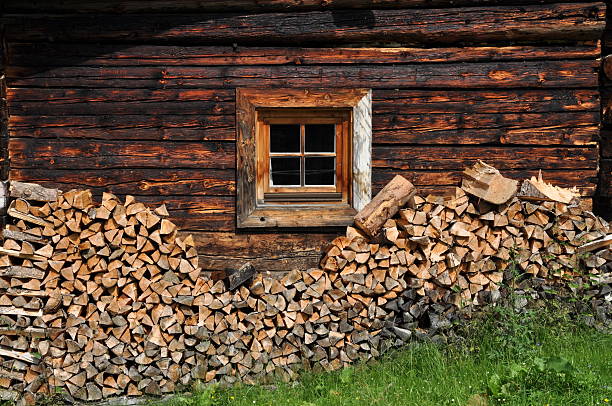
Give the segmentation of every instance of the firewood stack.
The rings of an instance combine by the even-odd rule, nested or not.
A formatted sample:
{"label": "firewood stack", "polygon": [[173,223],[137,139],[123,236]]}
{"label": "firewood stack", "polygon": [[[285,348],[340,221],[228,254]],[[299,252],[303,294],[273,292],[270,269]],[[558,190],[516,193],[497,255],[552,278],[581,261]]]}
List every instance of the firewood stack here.
{"label": "firewood stack", "polygon": [[90,191],[61,192],[13,181],[9,214],[13,221],[6,229],[0,259],[0,296],[7,328],[0,335],[1,386],[25,392],[46,392],[50,386],[65,388],[65,392],[77,400],[95,400],[118,395],[160,394],[174,391],[198,378],[206,382],[254,382],[273,375],[290,380],[299,368],[334,370],[357,360],[376,356],[391,344],[408,340],[417,326],[442,325],[437,315],[453,307],[492,301],[499,297],[501,284],[512,271],[560,281],[580,273],[598,274],[609,256],[609,227],[605,221],[581,209],[573,198],[564,203],[540,196],[515,196],[519,185],[507,181],[492,169],[478,165],[466,174],[467,182],[449,197],[416,197],[413,185],[398,176],[356,216],[356,225],[330,243],[318,269],[294,270],[278,277],[256,273],[248,264],[224,280],[214,281],[201,275],[193,239],[178,233],[164,206],[151,210],[129,196],[123,201],[106,192],[99,207],[93,203]]}

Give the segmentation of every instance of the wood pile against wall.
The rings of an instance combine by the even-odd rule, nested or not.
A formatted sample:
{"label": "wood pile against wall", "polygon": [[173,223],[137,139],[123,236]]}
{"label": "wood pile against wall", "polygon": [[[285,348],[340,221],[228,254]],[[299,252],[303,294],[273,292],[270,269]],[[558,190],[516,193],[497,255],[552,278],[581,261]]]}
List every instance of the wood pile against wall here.
{"label": "wood pile against wall", "polygon": [[[369,214],[382,217],[368,237],[356,228],[348,227],[346,235],[332,240],[319,269],[294,270],[279,278],[257,274],[248,265],[230,276],[229,281],[201,277],[193,237],[180,235],[176,226],[168,220],[164,206],[152,210],[130,197],[123,201],[107,192],[100,205],[93,203],[90,191],[59,192],[13,181],[9,214],[13,221],[3,232],[4,242],[0,252],[0,299],[6,326],[0,333],[1,387],[26,392],[48,392],[51,387],[60,387],[77,400],[96,400],[117,395],[161,394],[173,391],[197,378],[209,382],[254,382],[272,374],[290,380],[303,367],[333,370],[356,361],[376,356],[395,341],[408,341],[416,326],[433,322],[432,306],[450,307],[490,302],[498,299],[505,272],[513,261],[527,274],[562,281],[584,272],[596,275],[609,258],[609,224],[573,203],[547,202],[549,190],[534,178],[533,183],[545,196],[513,197],[502,205],[491,205],[456,188],[452,196],[413,196],[404,207],[402,197],[415,193],[411,184],[403,182],[400,188],[389,188],[373,201],[386,203],[390,210],[370,210]],[[384,193],[396,193],[391,200]]]}
{"label": "wood pile against wall", "polygon": [[346,1],[237,0],[228,2],[162,1],[126,4],[64,1],[55,4],[12,0],[7,3],[5,18],[10,170],[11,179],[63,189],[90,188],[96,197],[110,188],[122,199],[131,194],[146,205],[166,201],[171,220],[183,229],[191,231],[199,248],[215,246],[214,254],[200,255],[200,265],[207,270],[222,270],[227,262],[251,260],[260,269],[279,271],[316,266],[322,248],[339,230],[312,229],[282,237],[284,243],[269,249],[276,233],[235,234],[235,90],[241,87],[309,88],[372,87],[372,185],[375,194],[399,172],[418,187],[422,194],[450,192],[460,180],[463,168],[476,159],[486,159],[515,180],[531,176],[542,169],[547,179],[564,186],[579,184],[582,196],[589,202],[595,193],[598,170],[599,99],[598,76],[599,39],[605,24],[603,3],[543,2],[539,0],[500,1],[496,0],[426,1],[422,0]]}

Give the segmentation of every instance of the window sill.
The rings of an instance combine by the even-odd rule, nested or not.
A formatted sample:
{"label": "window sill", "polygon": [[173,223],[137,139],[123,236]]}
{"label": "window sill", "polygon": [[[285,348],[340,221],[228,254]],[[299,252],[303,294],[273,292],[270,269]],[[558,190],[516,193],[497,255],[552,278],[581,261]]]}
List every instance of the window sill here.
{"label": "window sill", "polygon": [[255,208],[251,214],[242,221],[239,221],[238,227],[245,228],[286,227],[296,228],[309,227],[338,227],[351,225],[357,211],[347,205],[318,205],[320,206],[297,205],[289,207],[287,205],[279,206],[269,205]]}

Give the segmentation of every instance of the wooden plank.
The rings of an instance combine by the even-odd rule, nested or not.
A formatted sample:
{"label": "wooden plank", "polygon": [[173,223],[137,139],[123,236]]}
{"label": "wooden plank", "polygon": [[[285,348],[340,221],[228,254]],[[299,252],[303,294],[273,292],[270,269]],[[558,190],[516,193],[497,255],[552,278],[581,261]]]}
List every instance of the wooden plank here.
{"label": "wooden plank", "polygon": [[321,258],[324,248],[341,230],[331,229],[329,233],[314,229],[311,233],[298,233],[257,232],[241,234],[213,232],[197,232],[193,233],[194,240],[199,249],[199,265],[206,270],[220,270],[247,262],[251,262],[258,271],[286,271],[296,269],[307,269],[317,266]]}
{"label": "wooden plank", "polygon": [[598,155],[598,148],[576,147],[479,147],[465,146],[378,146],[374,145],[372,167],[383,168],[421,170],[430,168],[460,170],[480,159],[501,170],[513,168],[518,169],[597,169]]}
{"label": "wooden plank", "polygon": [[[391,8],[445,7],[449,4],[448,0],[375,0],[328,0],[324,2],[317,0],[301,0],[297,2],[293,0],[207,0],[203,2],[199,0],[165,0],[131,1],[113,0],[101,2],[94,0],[59,0],[52,2],[26,2],[18,0],[5,0],[4,9],[6,13],[40,12],[63,13],[94,13],[98,12],[123,14],[130,13],[188,12],[251,11],[263,12],[297,10],[342,9],[370,9],[374,5],[379,9]],[[455,6],[468,6],[481,5],[486,6],[507,4],[502,0],[455,0],[451,3]],[[571,2],[567,0],[539,0],[538,3],[558,3]],[[513,0],[512,4],[532,4],[534,0]]]}
{"label": "wooden plank", "polygon": [[[31,353],[27,352],[21,352],[9,350],[3,349],[5,348],[0,348],[0,356],[13,358],[16,359],[30,363],[38,363],[38,358],[34,357]],[[42,315],[42,311],[40,311],[40,315]]]}
{"label": "wooden plank", "polygon": [[374,143],[447,144],[470,144],[491,143],[545,145],[583,145],[596,143],[599,136],[599,112],[586,112],[538,113],[482,114],[428,114],[418,115],[390,114],[374,114],[373,119]]}
{"label": "wooden plank", "polygon": [[23,213],[11,207],[10,206],[6,213],[12,217],[18,219],[23,220],[29,223],[35,224],[44,227],[48,227],[46,226],[52,227],[53,225],[39,217],[28,214]]}
{"label": "wooden plank", "polygon": [[20,168],[32,166],[34,161],[36,167],[50,169],[139,168],[216,168],[222,169],[234,167],[235,147],[233,143],[211,142],[164,142],[144,141],[136,143],[129,142],[89,140],[85,142],[70,140],[47,140],[43,141],[32,139],[10,139],[9,144],[9,154],[11,158],[11,167]]}
{"label": "wooden plank", "polygon": [[579,253],[584,253],[593,251],[612,245],[612,234],[611,234],[601,239],[584,244],[580,246],[576,249],[576,253],[581,254]]}
{"label": "wooden plank", "polygon": [[[39,183],[45,186],[62,187],[66,190],[77,188],[91,188],[97,198],[105,189],[118,194],[131,194],[156,196],[175,195],[207,196],[212,195],[233,195],[235,187],[233,170],[164,169],[64,170],[25,168],[11,170],[10,177],[15,179]],[[377,192],[396,174],[401,174],[418,187],[430,185],[459,185],[461,180],[461,169],[451,171],[445,170],[403,170],[375,168],[372,177],[373,187]],[[564,187],[579,186],[584,195],[593,195],[597,184],[597,170],[593,168],[584,170],[547,170],[543,172],[545,178],[555,184]],[[505,169],[503,175],[519,180],[537,176],[539,170]]]}
{"label": "wooden plank", "polygon": [[69,190],[75,188],[90,188],[97,197],[103,191],[111,191],[117,194],[157,195],[190,195],[194,196],[217,195],[233,195],[235,191],[235,171],[231,169],[220,170],[214,169],[108,169],[101,168],[96,170],[64,170],[29,168],[22,169],[13,168],[10,173],[11,179],[35,182],[46,186],[51,185]]}
{"label": "wooden plank", "polygon": [[[11,108],[11,127],[30,127],[38,121],[40,127],[70,126],[93,127],[108,123],[108,127],[136,128],[147,123],[151,124],[146,128],[162,127],[199,127],[227,125],[229,121],[215,121],[214,117],[220,117],[224,120],[234,119],[235,112],[234,91],[225,89],[96,89],[60,88],[56,89],[38,88],[7,88],[7,95]],[[410,89],[388,89],[374,88],[373,93],[373,107],[376,114],[396,114],[467,113],[471,114],[492,113],[534,113],[599,111],[599,91],[595,89],[512,89],[436,90]],[[212,100],[219,103],[210,113],[191,106],[188,102],[205,102]],[[119,115],[101,118],[94,115],[111,113]],[[36,121],[29,123],[28,114],[36,116]],[[87,105],[95,110],[87,111],[78,107]],[[112,106],[127,102],[134,103],[122,105],[122,110]],[[190,115],[204,116],[199,121]],[[70,117],[53,118],[53,114]],[[146,108],[140,109],[136,104],[144,104]],[[30,102],[39,104],[27,106]],[[167,110],[172,108],[176,113]]]}
{"label": "wooden plank", "polygon": [[45,276],[45,272],[35,268],[18,266],[11,266],[4,268],[0,268],[0,276],[13,277],[17,278],[32,279],[37,279],[42,280]]}
{"label": "wooden plank", "polygon": [[21,328],[17,329],[8,327],[0,327],[0,335],[4,335],[15,336],[13,335],[41,338],[47,337],[47,330],[44,328],[31,327],[27,327],[22,329]]}
{"label": "wooden plank", "polygon": [[351,10],[319,11],[298,13],[234,14],[153,14],[144,19],[140,16],[124,14],[108,19],[96,14],[80,15],[34,16],[11,15],[3,17],[7,41],[47,41],[50,36],[57,42],[100,42],[107,40],[126,42],[141,42],[149,40],[187,40],[221,44],[256,44],[263,40],[268,44],[307,43],[350,43],[371,41],[384,42],[398,41],[405,44],[507,41],[546,40],[597,40],[601,35],[605,25],[605,3],[572,3],[564,4],[484,7],[414,10],[370,10],[363,12]]}
{"label": "wooden plank", "polygon": [[27,232],[15,231],[16,230],[2,229],[2,237],[5,239],[12,239],[20,241],[25,241],[45,244],[49,241],[47,239],[41,236],[31,234]]}
{"label": "wooden plank", "polygon": [[7,94],[11,108],[11,115],[81,115],[85,113],[130,115],[145,114],[183,115],[187,114],[210,115],[226,115],[235,114],[234,91],[223,89],[192,89],[160,90],[138,89],[98,89],[94,91],[82,89],[8,89]]}
{"label": "wooden plank", "polygon": [[586,59],[598,58],[602,54],[597,42],[567,46],[489,46],[454,48],[408,48],[404,47],[388,48],[345,48],[243,47],[140,45],[128,47],[115,45],[99,44],[9,43],[7,48],[8,58],[12,66],[129,66],[152,65],[177,66],[186,65],[194,66],[235,65],[274,65],[297,64],[308,65],[331,64],[353,64],[477,62],[545,59],[545,60]]}
{"label": "wooden plank", "polygon": [[50,202],[56,201],[62,190],[45,188],[39,185],[30,183],[24,183],[16,181],[10,181],[10,196],[13,198],[23,198],[31,201]]}
{"label": "wooden plank", "polygon": [[37,261],[44,261],[48,259],[44,257],[39,255],[31,254],[25,254],[15,250],[6,249],[2,247],[0,247],[0,255],[7,255],[19,258],[27,259]]}
{"label": "wooden plank", "polygon": [[133,115],[45,116],[10,116],[9,137],[72,138],[81,138],[137,140],[141,141],[150,140],[179,140],[192,141],[197,140],[210,141],[235,140],[235,115],[151,115]]}
{"label": "wooden plank", "polygon": [[7,67],[7,84],[11,87],[47,87],[51,88],[76,87],[106,88],[110,87],[129,88],[230,88],[247,86],[254,87],[359,87],[396,88],[408,87],[427,88],[487,88],[548,87],[581,88],[598,86],[597,60],[570,60],[559,61],[492,62],[480,63],[399,65],[323,65],[316,68],[301,65],[206,67],[173,66],[163,67],[48,67]]}

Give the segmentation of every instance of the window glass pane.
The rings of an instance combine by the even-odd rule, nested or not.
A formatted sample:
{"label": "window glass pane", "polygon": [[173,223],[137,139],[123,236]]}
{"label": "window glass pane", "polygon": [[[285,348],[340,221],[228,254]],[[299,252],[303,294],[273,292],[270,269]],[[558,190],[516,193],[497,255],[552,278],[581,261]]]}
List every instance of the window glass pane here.
{"label": "window glass pane", "polygon": [[271,157],[271,166],[270,170],[273,186],[300,186],[300,157]]}
{"label": "window glass pane", "polygon": [[331,186],[335,185],[335,157],[305,157],[305,185],[331,185]]}
{"label": "window glass pane", "polygon": [[307,124],[305,127],[305,152],[334,152],[335,138],[335,124]]}
{"label": "window glass pane", "polygon": [[270,127],[270,152],[289,152],[300,153],[300,125],[278,124],[272,124]]}

